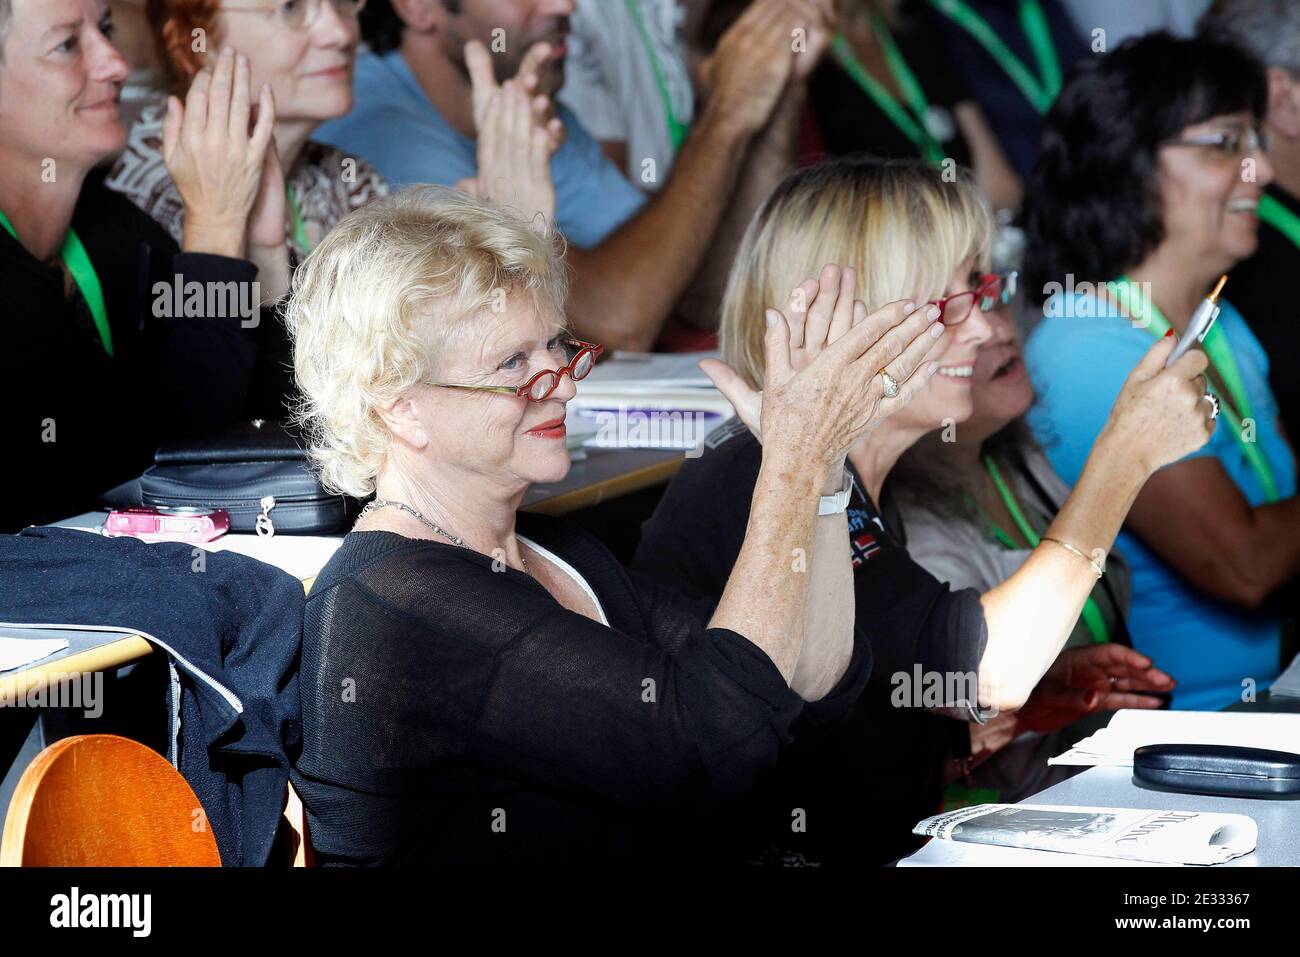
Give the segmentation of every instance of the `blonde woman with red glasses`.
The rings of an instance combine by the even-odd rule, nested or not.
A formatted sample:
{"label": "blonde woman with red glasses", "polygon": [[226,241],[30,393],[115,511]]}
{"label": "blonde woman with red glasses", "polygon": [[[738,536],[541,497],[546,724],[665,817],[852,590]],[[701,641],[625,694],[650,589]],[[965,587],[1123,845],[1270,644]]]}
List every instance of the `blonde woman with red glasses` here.
{"label": "blonde woman with red glasses", "polygon": [[[914,400],[883,421],[850,450],[844,489],[850,519],[845,542],[855,569],[850,583],[857,625],[872,645],[874,678],[851,717],[806,746],[797,742],[750,808],[776,840],[827,862],[861,862],[864,855],[897,856],[908,848],[910,827],[938,803],[949,755],[965,770],[991,750],[966,731],[930,714],[938,709],[979,724],[998,713],[1047,707],[1034,693],[1074,627],[1133,499],[1152,471],[1206,442],[1213,426],[1197,379],[1205,358],[1190,354],[1165,371],[1171,343],[1159,343],[1135,366],[1077,485],[1019,571],[988,591],[952,590],[912,561],[886,482],[899,456],[931,431],[959,429],[972,412],[970,381],[978,352],[993,331],[984,313],[1002,300],[1008,279],[986,272],[993,229],[989,208],[968,177],[947,183],[942,171],[916,160],[844,159],[790,174],[752,221],[731,275],[722,313],[722,365],[711,370],[742,420],[715,433],[702,456],[686,460],[644,531],[635,565],[684,592],[713,602],[735,558],[740,537],[753,523],[750,495],[769,428],[753,414],[768,372],[755,313],[779,297],[789,303],[786,314],[815,341],[822,338],[832,291],[855,285],[867,309],[903,296],[926,305],[941,322],[931,358],[939,369]],[[1150,661],[1123,648],[1117,658],[1102,661],[1102,687],[1123,680],[1131,690],[1166,690]],[[822,823],[799,836],[788,826],[794,806]],[[898,377],[887,363],[878,375],[891,392]]]}

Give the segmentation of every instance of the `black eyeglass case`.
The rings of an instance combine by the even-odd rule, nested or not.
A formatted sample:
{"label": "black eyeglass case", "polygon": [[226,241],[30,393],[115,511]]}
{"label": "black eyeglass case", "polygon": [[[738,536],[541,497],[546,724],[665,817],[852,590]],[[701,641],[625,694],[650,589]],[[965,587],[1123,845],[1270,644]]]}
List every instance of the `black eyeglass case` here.
{"label": "black eyeglass case", "polygon": [[1135,784],[1160,790],[1172,790],[1187,793],[1256,798],[1300,798],[1300,753],[1234,746],[1195,744],[1158,744],[1139,747],[1134,751],[1133,776]]}

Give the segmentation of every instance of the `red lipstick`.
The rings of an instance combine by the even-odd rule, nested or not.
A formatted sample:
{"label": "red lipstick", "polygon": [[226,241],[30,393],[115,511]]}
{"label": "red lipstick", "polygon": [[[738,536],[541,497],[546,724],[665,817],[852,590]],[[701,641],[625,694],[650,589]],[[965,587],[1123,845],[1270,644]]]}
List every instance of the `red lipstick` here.
{"label": "red lipstick", "polygon": [[528,430],[525,434],[543,438],[565,438],[567,431],[564,418],[557,418],[540,424]]}

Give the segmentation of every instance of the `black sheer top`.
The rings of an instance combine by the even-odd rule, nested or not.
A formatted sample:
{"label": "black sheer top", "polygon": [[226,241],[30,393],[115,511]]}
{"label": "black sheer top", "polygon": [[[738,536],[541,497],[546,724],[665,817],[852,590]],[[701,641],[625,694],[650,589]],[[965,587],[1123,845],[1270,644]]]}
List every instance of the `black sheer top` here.
{"label": "black sheer top", "polygon": [[773,765],[798,716],[814,724],[844,714],[859,694],[869,668],[860,645],[838,687],[819,702],[804,704],[763,652],[736,632],[706,628],[708,603],[696,604],[625,570],[593,537],[554,520],[521,514],[518,532],[567,561],[589,584],[609,621],[608,627],[564,608],[534,579],[469,549],[382,532],[352,532],[318,578],[306,605],[301,678],[304,745],[291,779],[304,800],[316,853],[321,864],[552,864],[656,860],[662,854],[708,853],[691,832],[702,813],[751,787],[758,773]]}
{"label": "black sheer top", "polygon": [[[899,690],[916,686],[919,673],[976,673],[988,636],[979,594],[971,589],[953,591],[908,556],[899,523],[887,507],[882,513],[856,486],[848,508],[848,550],[853,559],[857,641],[869,643],[873,666],[863,694],[845,718],[798,736],[776,767],[733,813],[751,834],[766,834],[768,842],[827,864],[888,863],[920,844],[909,832],[916,822],[939,809],[946,757],[970,754],[968,725],[917,707],[909,696],[900,707]],[[734,563],[747,526],[753,491],[761,463],[761,446],[744,425],[736,420],[711,434],[703,454],[685,462],[644,529],[634,565],[693,598],[716,601]],[[792,829],[801,812],[804,825]]]}

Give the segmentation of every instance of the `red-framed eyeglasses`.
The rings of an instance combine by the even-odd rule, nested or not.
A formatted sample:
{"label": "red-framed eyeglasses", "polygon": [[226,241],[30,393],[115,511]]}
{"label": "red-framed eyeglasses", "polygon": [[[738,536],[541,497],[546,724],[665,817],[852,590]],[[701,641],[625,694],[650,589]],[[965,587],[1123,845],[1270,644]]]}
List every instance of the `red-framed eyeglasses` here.
{"label": "red-framed eyeglasses", "polygon": [[561,377],[567,373],[574,382],[584,379],[594,367],[596,360],[604,351],[604,346],[575,339],[564,339],[567,345],[578,350],[566,365],[558,369],[540,371],[520,387],[504,386],[480,386],[432,383],[439,387],[475,391],[483,391],[516,396],[535,402],[540,402],[550,397],[559,384]]}
{"label": "red-framed eyeglasses", "polygon": [[1014,297],[1018,282],[1018,271],[1011,271],[1003,274],[983,274],[979,276],[976,288],[928,302],[927,305],[938,305],[941,311],[940,321],[946,326],[956,325],[968,318],[975,302],[979,299],[981,311],[986,311],[1001,303],[1009,303]]}

